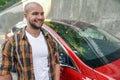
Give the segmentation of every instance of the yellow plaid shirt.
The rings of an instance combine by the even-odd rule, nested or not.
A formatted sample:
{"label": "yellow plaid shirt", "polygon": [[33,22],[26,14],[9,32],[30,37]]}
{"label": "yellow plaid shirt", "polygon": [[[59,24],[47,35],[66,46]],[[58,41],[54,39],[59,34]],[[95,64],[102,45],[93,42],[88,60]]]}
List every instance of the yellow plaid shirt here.
{"label": "yellow plaid shirt", "polygon": [[[13,36],[6,41],[5,42],[3,46],[2,47],[2,64],[0,66],[0,75],[3,75],[10,74],[10,72],[14,66],[16,67],[16,71],[18,75],[18,80],[35,80],[34,75],[33,61],[32,56],[32,50],[27,38],[25,32],[25,28],[23,29],[18,33]],[[50,69],[49,74],[50,72],[50,80],[53,80],[54,76],[54,66],[56,63],[59,64],[59,62],[56,56],[55,55],[56,51],[57,51],[55,42],[54,41],[50,34],[46,34],[46,33],[43,29],[42,31],[44,34],[46,41],[48,45],[49,52],[49,56],[48,60]]]}

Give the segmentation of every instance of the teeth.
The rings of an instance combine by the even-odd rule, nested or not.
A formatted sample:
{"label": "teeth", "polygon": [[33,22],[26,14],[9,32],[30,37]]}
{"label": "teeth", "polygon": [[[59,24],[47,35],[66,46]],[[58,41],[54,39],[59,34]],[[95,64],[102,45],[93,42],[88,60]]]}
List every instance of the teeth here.
{"label": "teeth", "polygon": [[40,23],[43,21],[36,21]]}

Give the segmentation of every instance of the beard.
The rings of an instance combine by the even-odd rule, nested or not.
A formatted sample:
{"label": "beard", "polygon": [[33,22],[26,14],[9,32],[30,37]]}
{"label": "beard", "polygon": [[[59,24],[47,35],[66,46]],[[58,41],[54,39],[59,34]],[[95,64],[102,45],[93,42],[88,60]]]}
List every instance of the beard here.
{"label": "beard", "polygon": [[30,26],[34,29],[41,29],[42,25],[41,26],[37,26],[34,24],[30,22],[29,21]]}

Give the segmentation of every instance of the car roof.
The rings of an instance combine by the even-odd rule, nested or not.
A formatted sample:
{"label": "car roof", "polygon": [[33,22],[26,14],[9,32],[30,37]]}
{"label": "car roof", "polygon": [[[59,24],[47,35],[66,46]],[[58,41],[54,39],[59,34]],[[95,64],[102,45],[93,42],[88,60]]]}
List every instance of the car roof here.
{"label": "car roof", "polygon": [[81,29],[84,30],[88,28],[95,28],[93,29],[97,28],[99,27],[97,27],[94,25],[93,25],[90,23],[85,22],[76,20],[66,20],[62,19],[64,20],[54,19],[52,20],[51,21],[51,22],[62,23],[63,24],[67,24]]}

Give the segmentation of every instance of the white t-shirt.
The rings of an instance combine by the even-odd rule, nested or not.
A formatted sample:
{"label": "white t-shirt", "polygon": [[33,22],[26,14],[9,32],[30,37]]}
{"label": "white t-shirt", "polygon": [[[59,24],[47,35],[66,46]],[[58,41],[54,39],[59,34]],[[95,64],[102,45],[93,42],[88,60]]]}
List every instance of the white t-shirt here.
{"label": "white t-shirt", "polygon": [[34,71],[35,76],[35,80],[49,80],[49,74],[48,59],[48,49],[45,38],[44,37],[41,31],[40,35],[36,38],[32,36],[26,31],[26,34],[30,44],[32,48],[33,61]]}

